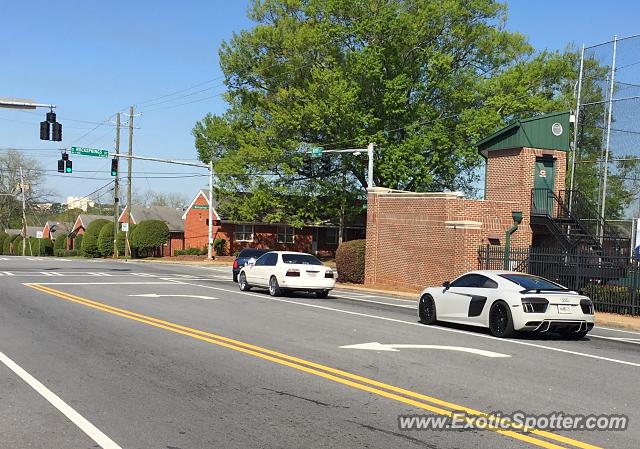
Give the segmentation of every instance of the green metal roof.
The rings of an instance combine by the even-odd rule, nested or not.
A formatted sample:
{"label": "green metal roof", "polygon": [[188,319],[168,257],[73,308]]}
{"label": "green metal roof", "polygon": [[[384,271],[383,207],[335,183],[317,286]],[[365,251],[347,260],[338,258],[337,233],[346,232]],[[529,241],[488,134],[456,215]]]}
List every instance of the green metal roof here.
{"label": "green metal roof", "polygon": [[489,151],[524,147],[542,149],[548,149],[569,152],[570,132],[570,112],[566,111],[542,115],[516,121],[477,143],[478,151],[486,158]]}

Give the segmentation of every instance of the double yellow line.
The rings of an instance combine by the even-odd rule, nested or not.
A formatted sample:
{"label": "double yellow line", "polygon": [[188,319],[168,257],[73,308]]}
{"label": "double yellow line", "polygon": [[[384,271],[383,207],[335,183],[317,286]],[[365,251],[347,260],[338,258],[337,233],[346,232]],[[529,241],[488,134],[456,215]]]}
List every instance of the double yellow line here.
{"label": "double yellow line", "polygon": [[464,413],[467,421],[477,427],[489,430],[537,446],[550,449],[564,449],[568,447],[586,449],[602,449],[596,446],[546,431],[523,427],[504,418],[493,420],[501,423],[499,427],[474,422],[474,417],[482,417],[483,422],[491,422],[489,414],[371,379],[348,372],[229,338],[119,308],[34,283],[27,283],[26,286],[50,295],[128,319],[237,351],[282,365],[351,387],[435,413],[451,417],[455,414]]}

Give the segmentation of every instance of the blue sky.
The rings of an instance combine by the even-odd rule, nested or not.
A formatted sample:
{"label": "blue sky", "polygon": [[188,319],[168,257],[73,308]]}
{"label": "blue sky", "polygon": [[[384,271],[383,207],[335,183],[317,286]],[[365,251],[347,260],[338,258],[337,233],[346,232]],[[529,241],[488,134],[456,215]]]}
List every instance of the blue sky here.
{"label": "blue sky", "polygon": [[[221,42],[230,38],[233,32],[252,27],[246,16],[247,1],[174,1],[138,2],[116,0],[96,6],[93,2],[60,0],[54,3],[36,0],[27,2],[2,2],[3,25],[0,29],[0,48],[2,59],[0,74],[0,96],[32,98],[39,102],[56,104],[58,117],[64,127],[63,144],[39,141],[37,123],[43,119],[45,110],[22,112],[0,108],[0,148],[55,148],[79,145],[112,149],[115,131],[113,126],[101,126],[89,133],[97,124],[134,103],[143,115],[135,117],[134,154],[179,159],[196,159],[191,132],[193,124],[208,112],[221,113],[226,108],[219,95],[224,91],[216,52]],[[537,49],[563,49],[570,43],[589,45],[611,39],[613,35],[626,36],[640,32],[637,22],[640,7],[633,1],[608,2],[596,1],[562,2],[551,0],[524,1],[509,1],[508,29],[526,34]],[[107,183],[110,160],[75,157],[73,176],[50,173],[48,183],[63,200],[68,195],[82,196]],[[206,183],[206,176],[180,179],[134,179],[134,190],[179,191],[189,197]],[[140,175],[161,176],[166,172],[205,173],[201,170],[134,161],[134,171]],[[174,101],[144,102],[209,80],[213,80],[182,95],[203,89],[208,90]],[[56,170],[57,152],[33,152],[28,154],[41,160],[46,169]],[[123,131],[121,149],[126,149],[128,135]],[[102,173],[87,173],[80,170],[98,170]]]}

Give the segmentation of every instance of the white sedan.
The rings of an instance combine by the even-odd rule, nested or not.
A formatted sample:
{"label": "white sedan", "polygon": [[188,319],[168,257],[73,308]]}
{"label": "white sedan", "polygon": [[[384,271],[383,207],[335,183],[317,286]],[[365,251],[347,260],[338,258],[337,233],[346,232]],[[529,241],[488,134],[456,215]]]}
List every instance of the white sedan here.
{"label": "white sedan", "polygon": [[509,337],[516,331],[556,332],[578,339],[583,337],[594,327],[594,306],[590,299],[578,292],[572,291],[554,282],[540,277],[518,272],[485,270],[466,273],[453,281],[443,283],[442,287],[426,288],[421,294],[417,311],[423,324],[434,324],[438,321],[455,323],[489,328],[491,334],[497,337]]}
{"label": "white sedan", "polygon": [[267,287],[271,296],[278,296],[284,291],[301,291],[314,292],[318,298],[324,298],[328,296],[329,291],[335,287],[335,279],[333,270],[325,265],[313,255],[304,253],[279,251],[271,251],[261,256],[254,262],[243,267],[238,276],[239,290],[246,291],[253,287]]}

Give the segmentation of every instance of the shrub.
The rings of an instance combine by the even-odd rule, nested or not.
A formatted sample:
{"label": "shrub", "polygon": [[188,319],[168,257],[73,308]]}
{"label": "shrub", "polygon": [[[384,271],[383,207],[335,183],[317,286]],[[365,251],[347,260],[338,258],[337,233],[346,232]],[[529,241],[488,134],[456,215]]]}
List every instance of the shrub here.
{"label": "shrub", "polygon": [[354,240],[342,243],[338,248],[336,252],[336,266],[338,273],[338,279],[343,282],[364,283],[365,259],[365,254],[366,240]]}
{"label": "shrub", "polygon": [[4,240],[2,248],[2,253],[5,255],[11,255],[11,245],[13,237],[9,236],[4,239]]}
{"label": "shrub", "polygon": [[56,249],[55,249],[53,254],[57,257],[77,256],[79,254],[77,250]]}
{"label": "shrub", "polygon": [[215,250],[215,254],[218,256],[223,256],[227,255],[227,249],[226,240],[223,238],[216,238],[213,245]]}
{"label": "shrub", "polygon": [[93,258],[100,256],[100,252],[98,246],[98,238],[100,231],[104,225],[110,223],[107,219],[99,219],[95,220],[89,224],[83,236],[81,248],[81,253],[84,257]]}
{"label": "shrub", "polygon": [[101,229],[98,236],[98,248],[101,256],[105,257],[109,257],[113,255],[113,246],[114,226],[112,222],[103,225]]}
{"label": "shrub", "polygon": [[80,236],[76,236],[74,240],[74,245],[73,249],[77,251],[79,255],[81,252],[82,245],[83,239],[83,235],[78,235]]}
{"label": "shrub", "polygon": [[139,223],[130,235],[130,240],[131,246],[136,248],[139,253],[148,251],[163,245],[169,240],[169,230],[167,225],[164,221],[158,220],[147,220]]}
{"label": "shrub", "polygon": [[177,256],[182,255],[202,255],[203,253],[201,249],[197,248],[189,248],[187,249],[181,250],[177,250],[173,253]]}
{"label": "shrub", "polygon": [[14,255],[24,255],[22,249],[22,242],[23,240],[21,236],[17,235],[13,240],[11,244],[12,245],[11,254]]}
{"label": "shrub", "polygon": [[64,234],[57,236],[54,243],[54,249],[66,249],[66,245],[68,236],[67,234]]}
{"label": "shrub", "polygon": [[34,256],[39,256],[40,254],[40,240],[42,239],[38,239],[35,237],[28,237],[27,240],[25,251],[25,255]]}
{"label": "shrub", "polygon": [[10,238],[10,236],[4,232],[0,232],[0,254],[2,254],[4,253],[3,249],[4,247],[4,243],[6,239]]}
{"label": "shrub", "polygon": [[49,239],[39,239],[39,255],[42,256],[51,256],[53,255],[54,247],[54,242]]}

